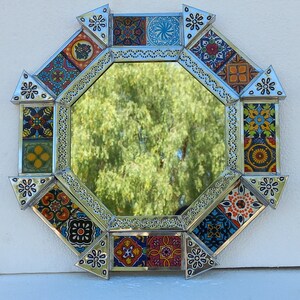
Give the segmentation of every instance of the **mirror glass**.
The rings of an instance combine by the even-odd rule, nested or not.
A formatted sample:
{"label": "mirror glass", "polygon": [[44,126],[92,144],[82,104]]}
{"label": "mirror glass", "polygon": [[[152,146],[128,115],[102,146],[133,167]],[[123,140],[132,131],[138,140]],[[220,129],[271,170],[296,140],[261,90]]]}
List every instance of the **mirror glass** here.
{"label": "mirror glass", "polygon": [[72,106],[71,119],[71,168],[87,187],[116,215],[122,216],[147,215],[171,215],[178,214],[190,204],[218,177],[225,167],[225,147],[224,140],[225,128],[224,105],[178,64],[165,62],[163,63],[116,63]]}

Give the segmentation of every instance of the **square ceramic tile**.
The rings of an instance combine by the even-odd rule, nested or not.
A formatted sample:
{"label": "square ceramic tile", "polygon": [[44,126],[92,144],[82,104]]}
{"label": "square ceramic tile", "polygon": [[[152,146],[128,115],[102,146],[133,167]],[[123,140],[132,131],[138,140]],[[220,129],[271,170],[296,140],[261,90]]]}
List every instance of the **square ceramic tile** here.
{"label": "square ceramic tile", "polygon": [[147,255],[146,257],[147,237],[145,236],[114,236],[114,267],[145,267],[146,263]]}
{"label": "square ceramic tile", "polygon": [[265,138],[244,138],[244,172],[276,172],[276,138],[272,137],[267,137]]}
{"label": "square ceramic tile", "polygon": [[265,104],[260,103],[256,104],[250,104],[244,103],[244,137],[252,138],[256,138],[275,137],[275,131],[276,127],[275,118],[275,104],[269,104],[265,103]]}
{"label": "square ceramic tile", "polygon": [[147,17],[147,45],[152,46],[176,46],[181,44],[180,23],[180,18],[176,16],[158,16],[154,17]]}
{"label": "square ceramic tile", "polygon": [[78,69],[82,70],[86,68],[97,55],[101,53],[102,49],[87,35],[83,32],[80,32],[69,44],[63,51],[64,53],[67,57]]}
{"label": "square ceramic tile", "polygon": [[41,200],[34,206],[47,220],[54,228],[58,228],[60,226],[71,217],[72,213],[78,208],[75,204],[73,204],[71,200],[58,186],[54,186],[47,194],[43,196]]}
{"label": "square ceramic tile", "polygon": [[22,164],[22,173],[52,173],[52,151],[53,143],[52,139],[23,139],[23,151],[22,155],[23,159]]}
{"label": "square ceramic tile", "polygon": [[262,207],[262,205],[251,191],[246,188],[243,184],[239,184],[236,188],[234,188],[218,206],[219,209],[239,228],[245,223],[252,218],[255,213]]}
{"label": "square ceramic tile", "polygon": [[181,236],[149,236],[147,242],[147,267],[159,268],[163,267],[164,268],[180,268],[181,266],[182,251],[181,246]]}
{"label": "square ceramic tile", "polygon": [[219,248],[236,232],[238,228],[235,224],[230,221],[228,217],[223,214],[218,208],[215,208],[193,231],[194,234],[214,252]]}
{"label": "square ceramic tile", "polygon": [[146,45],[146,17],[127,17],[119,16],[113,18],[113,44],[119,46],[137,46]]}
{"label": "square ceramic tile", "polygon": [[23,139],[53,138],[53,107],[23,107],[23,133],[22,135]]}
{"label": "square ceramic tile", "polygon": [[257,76],[259,72],[250,64],[238,54],[236,54],[222,68],[218,71],[218,75],[231,87],[239,94],[250,82],[253,78]]}
{"label": "square ceramic tile", "polygon": [[236,53],[231,47],[212,30],[209,30],[190,50],[202,61],[213,71],[216,72]]}
{"label": "square ceramic tile", "polygon": [[70,245],[74,247],[74,249],[80,253],[84,252],[95,240],[101,234],[101,230],[95,223],[91,221],[89,217],[78,208],[77,210],[73,211],[70,217],[61,225],[57,228],[62,235],[67,241]]}
{"label": "square ceramic tile", "polygon": [[79,74],[80,72],[73,63],[66,58],[61,52],[36,76],[56,95],[59,95]]}

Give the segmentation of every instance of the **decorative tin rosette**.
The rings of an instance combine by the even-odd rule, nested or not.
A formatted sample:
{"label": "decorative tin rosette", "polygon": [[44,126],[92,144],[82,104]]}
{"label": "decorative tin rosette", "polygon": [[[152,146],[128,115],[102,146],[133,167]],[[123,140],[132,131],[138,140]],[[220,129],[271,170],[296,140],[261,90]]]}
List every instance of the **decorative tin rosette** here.
{"label": "decorative tin rosette", "polygon": [[[120,270],[185,270],[186,278],[190,278],[217,265],[216,256],[252,221],[268,206],[276,208],[288,177],[280,175],[279,138],[279,101],[287,97],[271,65],[264,71],[239,50],[212,25],[215,15],[183,4],[183,13],[153,14],[111,14],[108,4],[78,17],[81,28],[34,74],[23,72],[11,101],[20,107],[19,175],[9,179],[22,210],[30,206],[38,216],[49,225],[61,239],[79,258],[77,266],[103,278],[108,278],[111,271]],[[163,216],[143,217],[137,216],[121,217],[115,216],[83,185],[70,169],[70,123],[71,105],[115,62],[130,62],[135,61],[176,61],[225,105],[227,167],[217,180],[213,183],[180,216]]]}

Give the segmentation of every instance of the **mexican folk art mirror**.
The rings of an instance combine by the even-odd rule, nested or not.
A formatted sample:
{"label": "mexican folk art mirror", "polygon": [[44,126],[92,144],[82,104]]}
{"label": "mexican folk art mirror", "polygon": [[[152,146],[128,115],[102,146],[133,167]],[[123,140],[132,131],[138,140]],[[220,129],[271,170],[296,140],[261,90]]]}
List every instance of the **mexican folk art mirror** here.
{"label": "mexican folk art mirror", "polygon": [[185,5],[181,13],[145,14],[114,14],[106,5],[77,17],[81,28],[43,65],[33,75],[23,71],[12,99],[20,108],[19,176],[9,177],[21,209],[31,208],[61,239],[78,257],[78,267],[106,279],[112,271],[183,270],[188,279],[216,266],[218,254],[268,206],[276,208],[287,180],[280,172],[279,142],[279,104],[286,96],[272,66],[263,71],[213,26],[216,15]]}

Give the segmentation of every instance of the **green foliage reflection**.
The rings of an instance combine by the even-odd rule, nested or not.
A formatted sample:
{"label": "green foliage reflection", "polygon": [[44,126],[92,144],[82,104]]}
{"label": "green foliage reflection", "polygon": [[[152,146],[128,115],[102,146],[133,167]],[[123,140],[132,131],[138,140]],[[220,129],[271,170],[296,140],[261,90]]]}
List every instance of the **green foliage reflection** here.
{"label": "green foliage reflection", "polygon": [[115,215],[172,215],[182,206],[190,204],[221,173],[225,165],[224,127],[224,106],[177,63],[148,63],[130,64],[114,64],[84,95],[72,108],[72,168],[78,176]]}

